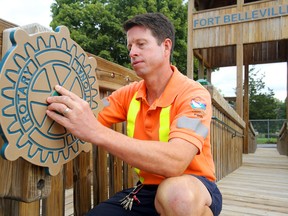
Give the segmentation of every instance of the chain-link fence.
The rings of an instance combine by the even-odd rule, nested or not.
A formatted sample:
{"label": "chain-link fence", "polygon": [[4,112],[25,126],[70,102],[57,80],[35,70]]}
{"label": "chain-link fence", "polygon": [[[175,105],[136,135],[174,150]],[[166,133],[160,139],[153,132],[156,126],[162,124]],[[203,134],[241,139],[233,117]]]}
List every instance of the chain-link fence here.
{"label": "chain-link fence", "polygon": [[276,143],[277,143],[277,139],[279,135],[279,133],[282,127],[284,122],[288,120],[284,119],[259,119],[257,120],[250,120],[257,135],[257,144]]}

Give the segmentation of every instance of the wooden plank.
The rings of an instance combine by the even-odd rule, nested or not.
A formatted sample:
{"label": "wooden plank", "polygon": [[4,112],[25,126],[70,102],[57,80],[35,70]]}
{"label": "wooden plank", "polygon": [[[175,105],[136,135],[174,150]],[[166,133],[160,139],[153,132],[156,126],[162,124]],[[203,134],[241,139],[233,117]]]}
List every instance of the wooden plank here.
{"label": "wooden plank", "polygon": [[22,216],[31,215],[35,216],[40,215],[40,201],[30,202],[32,203],[27,203],[15,200],[7,199],[0,198],[0,215],[3,216]]}
{"label": "wooden plank", "polygon": [[69,189],[65,190],[65,216],[75,215],[74,214],[74,210],[73,195],[73,189]]}
{"label": "wooden plank", "polygon": [[4,44],[4,49],[3,46],[3,32],[5,29],[17,27],[17,25],[7,21],[0,18],[0,61],[3,58],[5,53],[2,52],[2,49],[5,50],[6,50],[5,46]]}
{"label": "wooden plank", "polygon": [[243,165],[238,169],[221,180],[217,182],[219,188],[223,196],[223,208],[221,216],[230,215],[262,215],[284,216],[288,214],[288,205],[287,207],[288,199],[288,157],[280,155],[275,148],[258,148],[254,154],[247,154],[243,155]]}
{"label": "wooden plank", "polygon": [[64,202],[65,204],[64,196],[64,192],[65,188],[64,181],[63,176],[64,178],[64,169],[62,169],[57,176],[55,176],[51,177],[51,192],[48,198],[44,199],[42,202],[42,215],[52,216],[57,215],[61,216],[64,215]]}
{"label": "wooden plank", "polygon": [[69,162],[64,165],[65,175],[65,188],[68,189],[72,188],[73,186],[73,161],[71,161]]}
{"label": "wooden plank", "polygon": [[[0,188],[0,197],[7,198],[15,199],[21,201],[28,202],[32,202],[48,196],[51,188],[50,184],[51,180],[49,175],[46,174],[44,168],[32,164],[28,162],[21,158],[19,158],[15,161],[8,161],[0,157],[0,177],[1,181]],[[4,143],[2,138],[0,138],[0,150]],[[45,182],[40,188],[38,182]]]}
{"label": "wooden plank", "polygon": [[246,125],[245,129],[244,130],[244,145],[243,152],[247,154],[247,153],[251,153],[253,152],[249,151],[251,149],[249,143],[249,93],[248,95],[249,89],[249,65],[246,64],[244,68],[244,87],[243,108],[243,120],[245,121]]}
{"label": "wooden plank", "polygon": [[193,41],[193,33],[192,28],[193,30],[193,26],[192,21],[193,23],[192,16],[194,8],[194,0],[189,0],[188,3],[188,15],[189,13],[188,20],[188,28],[187,51],[187,69],[186,73],[189,78],[193,79],[194,75],[194,61],[193,48],[194,50]]}
{"label": "wooden plank", "polygon": [[90,166],[90,156],[91,152],[83,152],[77,156],[73,161],[74,185],[73,187],[74,191],[73,190],[74,198],[74,210],[76,215],[83,215],[88,212],[91,208],[92,204],[91,196],[92,174],[92,170]]}
{"label": "wooden plank", "polygon": [[[6,160],[1,157],[0,158],[0,176],[1,180],[0,189],[0,197],[4,197],[8,195],[10,190],[12,181],[11,180],[12,176],[12,172],[14,165],[13,167],[13,162],[11,161]],[[0,147],[1,149],[4,144],[4,141],[1,136],[0,139]]]}
{"label": "wooden plank", "polygon": [[[113,180],[115,183],[113,189],[116,193],[117,192],[123,189],[123,161],[116,157],[114,157],[114,162],[113,166],[114,172]],[[122,123],[119,123],[115,125],[115,131],[120,132],[118,133],[123,133],[122,128]]]}
{"label": "wooden plank", "polygon": [[107,151],[102,148],[94,146],[94,153],[93,151],[94,158],[93,162],[94,167],[93,178],[93,189],[94,199],[93,201],[95,205],[107,199],[108,197],[108,187],[107,160]]}
{"label": "wooden plank", "polygon": [[133,70],[129,69],[117,64],[104,59],[100,57],[94,55],[90,53],[87,53],[88,56],[91,57],[95,58],[97,62],[96,74],[99,82],[99,87],[103,89],[108,89],[115,90],[119,88],[132,82],[141,80],[141,78],[137,76]]}
{"label": "wooden plank", "polygon": [[[243,43],[241,39],[240,38],[242,37],[239,37],[239,40],[236,47],[237,52],[236,56],[237,68],[237,76],[236,83],[237,81],[236,94],[236,111],[241,118],[243,119],[243,61],[244,63],[243,54]],[[242,32],[242,26],[240,27],[239,25],[238,33]]]}
{"label": "wooden plank", "polygon": [[225,115],[231,119],[234,123],[240,126],[243,128],[245,127],[245,123],[243,120],[228,103],[217,90],[214,86],[210,85],[209,86],[205,86],[206,88],[209,92],[211,96],[212,100],[212,104],[218,109]]}

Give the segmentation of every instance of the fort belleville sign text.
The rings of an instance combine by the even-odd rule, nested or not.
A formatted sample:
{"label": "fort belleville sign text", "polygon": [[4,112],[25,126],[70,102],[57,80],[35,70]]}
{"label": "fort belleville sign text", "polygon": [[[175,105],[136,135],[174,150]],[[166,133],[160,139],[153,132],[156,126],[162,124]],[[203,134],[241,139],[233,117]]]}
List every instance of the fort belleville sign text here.
{"label": "fort belleville sign text", "polygon": [[193,20],[193,29],[201,28],[212,27],[219,25],[224,25],[238,23],[256,20],[271,18],[288,15],[288,5],[278,5],[280,6],[276,6],[265,8],[256,9],[249,11],[227,14],[211,17],[203,17],[196,19]]}

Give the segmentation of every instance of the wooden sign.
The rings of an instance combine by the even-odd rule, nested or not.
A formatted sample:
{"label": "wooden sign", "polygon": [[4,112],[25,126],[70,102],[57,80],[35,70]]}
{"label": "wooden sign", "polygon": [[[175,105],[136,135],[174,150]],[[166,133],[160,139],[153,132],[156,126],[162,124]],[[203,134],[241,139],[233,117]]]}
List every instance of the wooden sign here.
{"label": "wooden sign", "polygon": [[218,12],[220,11],[215,11],[215,13],[211,13],[209,17],[200,17],[193,20],[193,29],[205,28],[209,27],[213,27],[221,25],[227,25],[232,24],[252,21],[265,19],[279,17],[288,15],[288,5],[279,5],[277,6],[273,6],[265,8],[258,8],[251,10],[250,11],[248,7],[248,10],[235,12],[230,14],[223,14]]}
{"label": "wooden sign", "polygon": [[61,85],[73,92],[88,102],[95,115],[97,115],[101,104],[97,78],[95,73],[96,63],[95,58],[90,58],[78,44],[70,38],[70,32],[66,27],[62,26],[57,28],[55,32],[43,32],[30,35],[21,29],[16,29],[10,33],[10,39],[12,43],[12,47],[5,55],[0,63],[0,130],[4,143],[1,149],[1,155],[8,160],[13,161],[21,157],[35,165],[46,167],[49,174],[54,175],[58,174],[63,164],[67,163],[74,158],[82,151],[88,152],[91,148],[91,144],[83,142],[46,115],[47,103],[46,101],[47,97],[55,93],[54,86],[57,84]]}

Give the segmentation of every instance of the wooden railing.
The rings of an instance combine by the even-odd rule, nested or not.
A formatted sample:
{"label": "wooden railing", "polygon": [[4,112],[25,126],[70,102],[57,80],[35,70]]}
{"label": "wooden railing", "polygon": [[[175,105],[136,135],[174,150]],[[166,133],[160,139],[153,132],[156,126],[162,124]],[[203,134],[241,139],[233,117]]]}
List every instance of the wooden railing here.
{"label": "wooden railing", "polygon": [[[86,153],[82,152],[72,161],[65,165],[62,171],[56,176],[43,176],[46,192],[49,188],[49,193],[38,197],[34,196],[34,201],[30,202],[16,198],[18,200],[9,198],[9,193],[0,199],[0,216],[7,215],[64,215],[66,210],[64,203],[67,203],[65,193],[68,189],[73,190],[73,200],[71,200],[71,205],[73,209],[74,215],[83,215],[96,204],[106,199],[117,191],[132,186],[135,182],[131,167],[122,161],[97,146],[93,146],[93,151]],[[244,122],[217,91],[213,86],[206,86],[212,97],[213,111],[213,117],[211,125],[211,137],[212,150],[216,168],[216,174],[218,181],[242,165],[242,154]],[[112,63],[98,57],[94,56],[97,60],[97,75],[100,87],[101,97],[105,97],[121,86],[133,81],[139,80],[131,70]],[[31,176],[37,177],[39,172],[39,167],[29,164]],[[113,129],[121,133],[125,133],[125,123],[113,125]],[[16,170],[19,162],[7,162]],[[40,184],[35,177],[35,181],[31,180],[30,184]],[[28,163],[21,159],[21,163]],[[8,185],[7,190],[12,189]],[[4,159],[0,158],[0,163]]]}
{"label": "wooden railing", "polygon": [[[50,176],[44,172],[44,168],[34,165],[20,158],[13,162],[7,161],[0,157],[0,216],[36,215],[57,216],[65,215],[65,205],[68,201],[65,194],[68,190],[72,192],[71,208],[73,208],[74,215],[83,215],[89,211],[94,205],[106,199],[117,191],[132,186],[135,181],[131,167],[122,161],[97,146],[93,146],[93,151],[87,153],[83,152],[79,154],[76,158],[63,166],[63,168],[57,176]],[[217,179],[219,180],[239,167],[242,163],[243,133],[245,125],[243,121],[217,91],[213,86],[206,86],[212,97],[213,111],[213,116],[210,135],[212,148],[213,157],[215,162]],[[140,80],[133,71],[93,55],[87,54],[97,59],[97,76],[99,84],[100,92],[102,98],[110,94],[115,90],[131,82]],[[114,130],[125,134],[125,123],[120,123],[113,126]],[[3,140],[0,140],[0,148],[3,144]]]}
{"label": "wooden railing", "polygon": [[[79,154],[74,160],[64,165],[62,171],[56,176],[48,176],[41,168],[27,162],[22,159],[12,162],[0,158],[0,163],[2,174],[7,173],[6,177],[1,179],[1,190],[5,192],[1,194],[0,202],[0,216],[5,215],[64,215],[66,210],[64,203],[67,203],[65,192],[68,189],[73,190],[73,200],[71,200],[74,215],[83,215],[96,204],[106,199],[117,191],[132,186],[135,182],[132,172],[132,168],[122,161],[95,145],[92,152],[84,153]],[[213,107],[213,117],[211,127],[211,136],[212,150],[216,168],[216,175],[219,180],[241,166],[242,162],[243,131],[244,125],[243,121],[213,87],[209,86],[207,88],[212,95]],[[131,70],[112,63],[98,57],[94,56],[97,60],[97,75],[100,87],[101,97],[105,97],[118,88],[131,82],[139,80]],[[125,123],[113,125],[113,129],[121,133],[125,133]],[[19,176],[19,166],[25,176]],[[16,194],[11,193],[17,188]]]}
{"label": "wooden railing", "polygon": [[244,134],[245,123],[235,111],[228,103],[218,92],[213,86],[206,86],[211,95],[213,108],[213,117],[211,127],[211,132],[210,134],[212,150],[213,155],[216,169],[216,174],[218,181],[224,177],[242,165],[242,157],[244,137],[243,132]]}
{"label": "wooden railing", "polygon": [[250,121],[249,124],[249,128],[248,132],[249,130],[248,137],[249,135],[248,140],[249,145],[248,148],[248,153],[255,153],[255,152],[257,148],[257,138],[256,140],[257,135],[255,131],[252,123]]}
{"label": "wooden railing", "polygon": [[288,157],[288,123],[286,120],[283,125],[280,131],[277,143],[277,147],[278,151],[281,155],[287,155]]}

